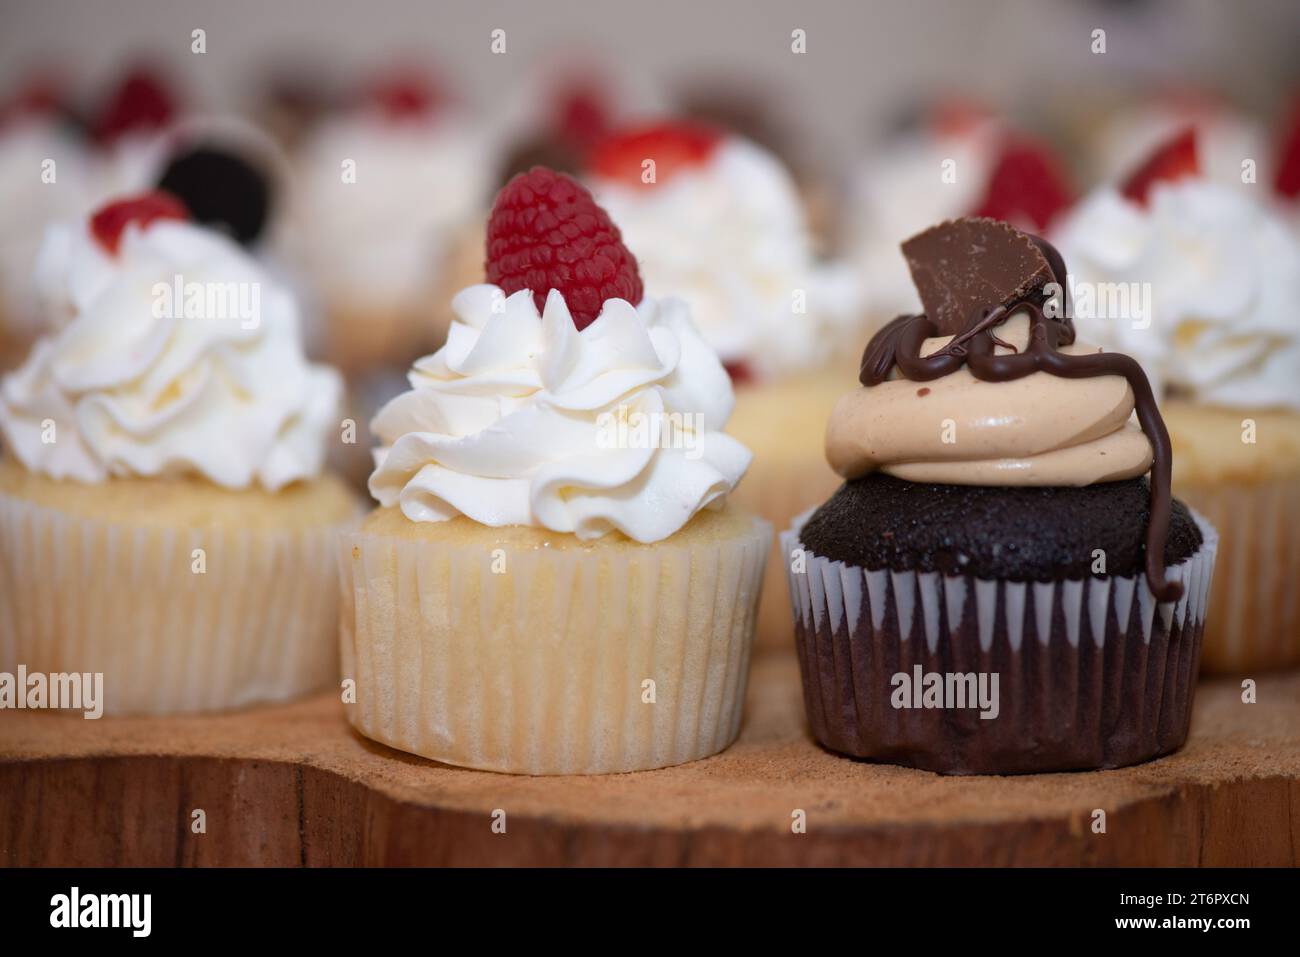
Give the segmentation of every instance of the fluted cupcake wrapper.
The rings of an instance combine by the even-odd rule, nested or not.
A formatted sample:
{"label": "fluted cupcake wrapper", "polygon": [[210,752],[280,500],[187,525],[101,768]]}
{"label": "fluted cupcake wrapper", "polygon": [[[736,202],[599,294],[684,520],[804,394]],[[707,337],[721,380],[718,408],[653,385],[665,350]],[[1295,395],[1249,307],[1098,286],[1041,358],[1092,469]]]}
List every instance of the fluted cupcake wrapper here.
{"label": "fluted cupcake wrapper", "polygon": [[731,540],[679,547],[670,541],[627,549],[547,550],[410,541],[357,533],[340,536],[341,639],[344,676],[355,679],[356,700],[347,707],[350,721],[363,735],[393,747],[458,766],[522,774],[582,774],[620,772],[669,766],[712,755],[729,745],[739,732],[763,565],[770,547],[771,526],[755,518],[751,532]]}
{"label": "fluted cupcake wrapper", "polygon": [[[1217,544],[1215,528],[1196,515],[1205,541],[1193,556],[1167,572],[1185,588],[1178,602],[1157,603],[1142,575],[1041,583],[988,580],[929,572],[870,571],[803,552],[798,538],[808,512],[780,537],[782,553],[802,561],[803,570],[787,565],[806,710],[813,733],[823,745],[846,754],[949,773],[1009,773],[1119,767],[1175,751],[1186,739]],[[934,688],[932,674],[956,695],[926,700],[923,688]],[[979,675],[990,693],[997,675],[997,695],[978,701]]]}
{"label": "fluted cupcake wrapper", "polygon": [[[732,500],[773,523],[776,528],[787,528],[796,516],[824,500],[843,482],[822,460],[795,467],[766,464],[756,460],[731,496]],[[789,651],[794,641],[786,598],[786,566],[780,554],[773,550],[765,564],[763,594],[759,609],[756,644],[759,649]]]}
{"label": "fluted cupcake wrapper", "polygon": [[270,531],[218,527],[189,529],[127,525],[72,515],[13,496],[0,495],[0,671],[12,673],[22,664],[29,673],[102,673],[106,714],[191,712],[226,709],[291,698],[329,685],[337,678],[337,582],[333,556],[339,527]]}
{"label": "fluted cupcake wrapper", "polygon": [[1222,530],[1219,545],[1220,571],[1215,577],[1210,598],[1214,611],[1205,628],[1202,658],[1203,671],[1215,673],[1243,673],[1300,666],[1300,513],[1300,477],[1252,483],[1221,482],[1211,485],[1179,485],[1174,492]]}

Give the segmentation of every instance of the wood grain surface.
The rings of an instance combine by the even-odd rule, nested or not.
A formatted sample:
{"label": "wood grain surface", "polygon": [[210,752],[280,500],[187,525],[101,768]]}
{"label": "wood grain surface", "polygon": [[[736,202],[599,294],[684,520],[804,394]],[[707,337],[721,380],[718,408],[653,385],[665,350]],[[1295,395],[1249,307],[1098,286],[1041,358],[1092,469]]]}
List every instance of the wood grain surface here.
{"label": "wood grain surface", "polygon": [[[604,777],[524,778],[447,767],[376,745],[351,731],[333,692],[288,705],[213,716],[87,720],[48,712],[0,712],[0,863],[18,865],[1294,865],[1300,860],[1300,674],[1259,678],[1258,703],[1244,705],[1236,679],[1206,681],[1199,689],[1191,738],[1180,753],[1146,765],[1115,771],[1030,776],[948,778],[914,770],[845,759],[817,747],[805,730],[796,661],[785,655],[756,660],[742,738],[720,756],[670,769]],[[206,833],[191,831],[194,810],[205,812]],[[1106,833],[1093,833],[1097,809],[1105,812]],[[791,828],[797,810],[807,819],[805,834]]]}

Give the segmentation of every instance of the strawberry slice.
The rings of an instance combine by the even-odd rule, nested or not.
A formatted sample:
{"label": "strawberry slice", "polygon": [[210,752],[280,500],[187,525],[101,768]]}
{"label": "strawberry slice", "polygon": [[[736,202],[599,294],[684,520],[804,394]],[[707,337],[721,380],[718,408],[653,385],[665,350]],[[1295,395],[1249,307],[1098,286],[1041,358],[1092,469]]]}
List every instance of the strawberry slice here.
{"label": "strawberry slice", "polygon": [[190,216],[183,204],[171,194],[158,190],[109,203],[94,213],[90,221],[90,229],[97,242],[111,255],[116,255],[122,235],[128,225],[134,223],[143,228],[153,222],[162,219],[187,220]]}
{"label": "strawberry slice", "polygon": [[597,143],[591,151],[588,163],[590,171],[599,177],[631,185],[653,185],[642,183],[643,163],[647,158],[655,161],[655,183],[662,184],[684,171],[704,165],[711,157],[722,139],[722,133],[709,125],[686,121],[665,121],[618,131]]}
{"label": "strawberry slice", "polygon": [[1055,218],[1072,204],[1073,194],[1060,162],[1048,147],[1036,140],[1021,136],[1014,136],[1007,139],[991,173],[984,197],[973,212],[973,216],[994,218],[1018,227],[1024,226],[1039,232],[1047,229]]}
{"label": "strawberry slice", "polygon": [[1125,197],[1143,206],[1147,204],[1150,190],[1156,182],[1171,182],[1184,178],[1199,175],[1200,169],[1195,129],[1189,126],[1160,145],[1124,182],[1121,191]]}
{"label": "strawberry slice", "polygon": [[1274,186],[1278,195],[1290,200],[1300,199],[1300,98],[1298,98],[1292,111],[1289,124],[1282,140]]}

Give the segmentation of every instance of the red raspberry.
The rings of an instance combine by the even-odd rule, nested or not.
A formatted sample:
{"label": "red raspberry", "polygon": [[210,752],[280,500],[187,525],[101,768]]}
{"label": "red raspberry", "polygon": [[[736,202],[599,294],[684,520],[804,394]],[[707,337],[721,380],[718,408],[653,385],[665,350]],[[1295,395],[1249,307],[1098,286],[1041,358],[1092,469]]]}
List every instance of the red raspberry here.
{"label": "red raspberry", "polygon": [[90,228],[93,236],[108,253],[116,255],[122,234],[128,224],[136,223],[143,227],[159,219],[187,220],[190,216],[183,204],[171,194],[161,191],[154,191],[112,202],[95,212],[90,221]]}
{"label": "red raspberry", "polygon": [[621,298],[636,306],[642,299],[643,289],[636,260],[622,242],[620,232],[587,189],[568,176],[539,165],[512,178],[498,194],[488,221],[486,275],[488,282],[498,285],[508,295],[523,289],[531,290],[540,313],[550,290],[555,288],[563,294],[575,325],[581,331],[597,318],[606,299]]}
{"label": "red raspberry", "polygon": [[645,185],[642,180],[643,162],[647,159],[655,160],[655,184],[663,184],[684,170],[701,166],[709,160],[723,137],[715,128],[695,122],[669,121],[622,130],[605,138],[595,145],[589,158],[589,166],[593,173],[601,178],[619,181],[632,185]]}
{"label": "red raspberry", "polygon": [[1006,142],[991,175],[984,198],[971,215],[992,218],[1042,232],[1072,203],[1072,194],[1057,159],[1045,145],[1021,136],[1015,136]]}
{"label": "red raspberry", "polygon": [[1297,99],[1292,111],[1289,124],[1282,140],[1275,181],[1275,190],[1280,196],[1292,200],[1300,199],[1300,99]]}
{"label": "red raspberry", "polygon": [[101,143],[111,143],[123,134],[134,131],[153,131],[162,129],[170,122],[176,111],[174,99],[159,76],[148,69],[139,68],[128,73],[111,97],[93,125],[94,138]]}
{"label": "red raspberry", "polygon": [[1150,189],[1157,182],[1167,182],[1199,174],[1199,164],[1196,134],[1194,128],[1188,127],[1160,145],[1137,170],[1132,173],[1122,186],[1122,194],[1127,198],[1141,205],[1146,205]]}

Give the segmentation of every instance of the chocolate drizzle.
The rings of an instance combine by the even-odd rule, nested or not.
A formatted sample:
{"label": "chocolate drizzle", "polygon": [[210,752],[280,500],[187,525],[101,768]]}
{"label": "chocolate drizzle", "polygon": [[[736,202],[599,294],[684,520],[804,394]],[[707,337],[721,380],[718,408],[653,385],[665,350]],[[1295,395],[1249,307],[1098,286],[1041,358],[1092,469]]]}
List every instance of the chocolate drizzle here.
{"label": "chocolate drizzle", "polygon": [[[1062,298],[1045,314],[1046,298],[1041,287],[989,307],[978,308],[946,346],[926,357],[919,353],[926,339],[944,335],[926,315],[902,315],[885,326],[869,341],[862,359],[860,380],[864,386],[875,386],[886,380],[895,366],[911,381],[933,381],[966,365],[977,379],[993,382],[1011,381],[1041,371],[1064,378],[1090,378],[1108,375],[1124,376],[1134,394],[1137,418],[1153,449],[1151,476],[1151,512],[1145,543],[1145,569],[1150,590],[1161,601],[1176,601],[1184,592],[1179,582],[1166,580],[1164,556],[1171,515],[1171,443],[1148,379],[1138,363],[1129,356],[1117,353],[1066,355],[1057,350],[1075,341],[1075,330],[1063,302],[1067,284],[1065,263],[1057,250],[1043,239],[1031,237],[1048,263]],[[996,326],[1021,309],[1030,315],[1030,342],[1025,352],[997,356],[995,346],[1008,346],[993,333]]]}

